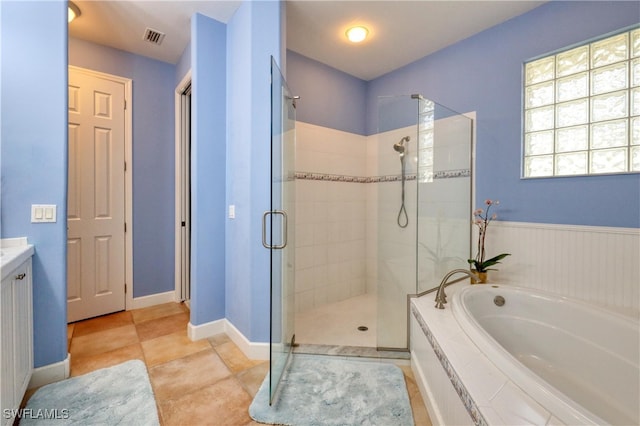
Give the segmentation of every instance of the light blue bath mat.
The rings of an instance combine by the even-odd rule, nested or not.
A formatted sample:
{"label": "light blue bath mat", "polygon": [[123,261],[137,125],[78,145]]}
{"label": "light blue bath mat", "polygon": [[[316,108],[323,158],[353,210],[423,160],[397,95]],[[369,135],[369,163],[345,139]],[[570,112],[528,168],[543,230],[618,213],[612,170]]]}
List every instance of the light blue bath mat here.
{"label": "light blue bath mat", "polygon": [[269,406],[269,375],[265,378],[249,409],[250,416],[256,421],[262,423],[299,426],[316,425],[357,425],[408,426],[414,424],[410,403],[402,370],[394,364],[374,362],[353,361],[326,356],[295,354],[288,369],[284,374],[278,396],[273,406]]}
{"label": "light blue bath mat", "polygon": [[144,363],[139,360],[132,360],[115,366],[94,371],[90,373],[44,386],[34,393],[26,405],[20,425],[159,425],[157,410],[155,400]]}

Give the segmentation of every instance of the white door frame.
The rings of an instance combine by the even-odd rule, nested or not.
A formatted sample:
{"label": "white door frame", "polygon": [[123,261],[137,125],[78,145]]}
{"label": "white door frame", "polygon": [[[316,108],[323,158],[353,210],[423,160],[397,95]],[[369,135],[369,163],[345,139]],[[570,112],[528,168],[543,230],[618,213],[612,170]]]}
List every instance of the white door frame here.
{"label": "white door frame", "polygon": [[182,266],[182,247],[181,240],[182,228],[180,220],[182,209],[181,201],[182,199],[182,162],[181,164],[182,150],[181,125],[182,121],[181,116],[181,109],[182,95],[187,86],[192,82],[192,73],[190,68],[176,87],[174,94],[175,106],[175,181],[175,251],[175,295],[176,301],[180,301],[182,294],[182,276],[181,272]]}
{"label": "white door frame", "polygon": [[132,196],[132,105],[132,80],[127,78],[79,67],[68,65],[68,68],[84,74],[113,81],[124,85],[125,111],[124,154],[125,156],[125,221],[126,225],[125,240],[125,282],[126,286],[125,301],[125,310],[129,310],[134,308],[133,299],[133,266],[132,262],[133,244]]}

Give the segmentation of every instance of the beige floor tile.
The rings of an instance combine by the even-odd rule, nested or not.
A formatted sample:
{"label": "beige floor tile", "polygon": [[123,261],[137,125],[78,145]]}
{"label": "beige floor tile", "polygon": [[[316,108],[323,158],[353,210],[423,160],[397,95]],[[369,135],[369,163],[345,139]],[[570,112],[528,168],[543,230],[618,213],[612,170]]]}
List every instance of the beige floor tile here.
{"label": "beige floor tile", "polygon": [[412,409],[415,425],[420,426],[433,426],[429,416],[413,373],[410,366],[401,366],[405,377],[405,381],[407,385],[407,389]]}
{"label": "beige floor tile", "polygon": [[70,351],[72,357],[89,356],[110,351],[130,345],[138,342],[138,338],[134,324],[124,326],[93,333],[78,337],[74,337],[71,342]]}
{"label": "beige floor tile", "polygon": [[[71,354],[71,375],[75,376],[133,359],[142,359],[147,363],[162,426],[185,425],[260,425],[248,417],[248,408],[268,372],[269,364],[265,361],[249,360],[225,333],[193,343],[187,336],[188,312],[183,304],[169,303],[152,307],[75,323],[68,326],[69,346]],[[416,426],[432,426],[412,371],[409,366],[401,366],[404,373]]]}
{"label": "beige floor tile", "polygon": [[208,338],[209,341],[213,347],[226,343],[231,341],[231,340],[228,335],[224,334],[226,333],[221,333]]}
{"label": "beige floor tile", "polygon": [[181,332],[187,335],[187,328],[189,321],[189,314],[183,312],[181,313],[146,321],[136,324],[136,329],[141,342],[165,335]]}
{"label": "beige floor tile", "polygon": [[139,359],[144,361],[144,357],[140,343],[135,343],[124,347],[110,351],[98,354],[86,356],[71,356],[71,376],[79,376],[95,370],[112,366],[134,359]]}
{"label": "beige floor tile", "polygon": [[211,348],[210,343],[206,340],[192,341],[183,333],[174,333],[142,342],[141,343],[145,357],[146,363],[149,368],[167,362],[207,349]]}
{"label": "beige floor tile", "polygon": [[251,368],[263,362],[258,360],[249,360],[244,354],[232,341],[227,342],[213,347],[225,363],[230,369],[234,373]]}
{"label": "beige floor tile", "polygon": [[237,426],[250,423],[251,419],[248,414],[248,408],[252,400],[235,378],[231,377],[186,395],[176,400],[163,401],[159,403],[164,426],[185,425],[214,425],[218,426],[227,425]]}
{"label": "beige floor tile", "polygon": [[239,372],[236,376],[244,388],[249,394],[253,398],[255,396],[269,371],[269,361],[264,361],[264,362],[246,370]]}
{"label": "beige floor tile", "polygon": [[73,337],[78,337],[97,332],[101,332],[110,329],[133,324],[132,317],[130,310],[102,316],[74,323]]}
{"label": "beige floor tile", "polygon": [[167,303],[130,311],[132,315],[134,323],[138,324],[142,322],[164,317],[177,314],[188,312],[188,310],[183,304],[170,302],[172,303]]}
{"label": "beige floor tile", "polygon": [[150,369],[149,373],[155,395],[157,401],[176,399],[210,385],[230,376],[231,372],[222,361],[212,348],[156,366]]}

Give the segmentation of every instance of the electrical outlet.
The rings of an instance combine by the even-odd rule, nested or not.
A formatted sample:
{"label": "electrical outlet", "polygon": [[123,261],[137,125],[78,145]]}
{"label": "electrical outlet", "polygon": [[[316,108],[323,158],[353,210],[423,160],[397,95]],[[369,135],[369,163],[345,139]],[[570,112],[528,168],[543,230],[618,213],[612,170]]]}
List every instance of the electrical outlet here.
{"label": "electrical outlet", "polygon": [[228,210],[228,217],[231,219],[235,219],[235,205],[229,205]]}

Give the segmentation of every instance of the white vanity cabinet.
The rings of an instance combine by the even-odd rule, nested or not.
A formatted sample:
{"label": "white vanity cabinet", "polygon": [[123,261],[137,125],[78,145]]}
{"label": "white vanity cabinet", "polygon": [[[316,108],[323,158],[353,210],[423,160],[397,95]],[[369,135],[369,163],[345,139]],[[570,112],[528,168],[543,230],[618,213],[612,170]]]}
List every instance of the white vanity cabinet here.
{"label": "white vanity cabinet", "polygon": [[[0,400],[1,407],[0,416],[0,425],[9,425],[13,424],[16,412],[19,407],[28,385],[33,371],[33,318],[32,289],[32,262],[31,255],[27,256],[22,255],[20,259],[12,259],[21,261],[17,267],[13,261],[8,265],[3,261],[0,301]],[[7,250],[3,250],[3,257],[7,256]]]}

